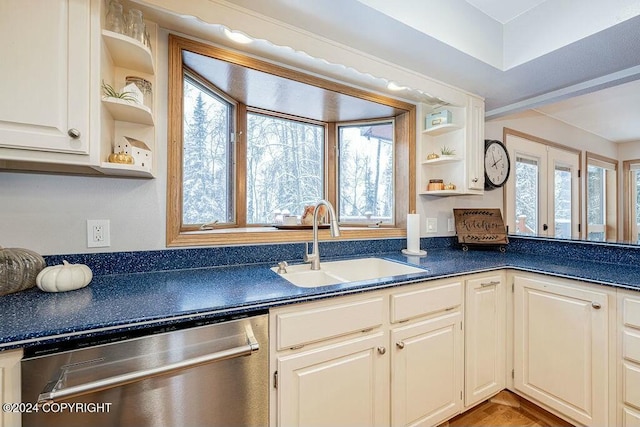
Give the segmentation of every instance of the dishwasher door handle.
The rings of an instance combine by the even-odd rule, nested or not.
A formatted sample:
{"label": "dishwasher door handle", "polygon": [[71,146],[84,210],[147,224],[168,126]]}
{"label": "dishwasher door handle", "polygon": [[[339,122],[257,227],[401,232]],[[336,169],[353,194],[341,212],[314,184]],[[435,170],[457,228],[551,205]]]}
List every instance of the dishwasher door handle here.
{"label": "dishwasher door handle", "polygon": [[188,359],[157,367],[123,374],[69,387],[63,387],[66,374],[66,370],[62,370],[61,374],[57,380],[49,382],[38,397],[38,403],[52,402],[71,398],[86,394],[113,388],[157,376],[164,375],[206,364],[230,359],[250,355],[259,350],[259,344],[250,325],[246,325],[245,330],[247,337],[247,345],[237,347]]}

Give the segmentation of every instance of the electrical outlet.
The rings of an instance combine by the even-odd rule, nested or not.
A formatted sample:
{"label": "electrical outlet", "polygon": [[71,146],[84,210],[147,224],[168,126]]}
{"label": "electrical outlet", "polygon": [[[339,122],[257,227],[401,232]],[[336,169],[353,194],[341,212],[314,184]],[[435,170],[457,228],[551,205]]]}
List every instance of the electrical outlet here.
{"label": "electrical outlet", "polygon": [[427,218],[426,221],[426,232],[429,233],[436,233],[437,231],[437,218]]}
{"label": "electrical outlet", "polygon": [[94,247],[110,247],[110,220],[87,220],[87,247],[91,248]]}
{"label": "electrical outlet", "polygon": [[455,222],[453,218],[448,218],[448,231],[450,232],[454,232],[455,230]]}

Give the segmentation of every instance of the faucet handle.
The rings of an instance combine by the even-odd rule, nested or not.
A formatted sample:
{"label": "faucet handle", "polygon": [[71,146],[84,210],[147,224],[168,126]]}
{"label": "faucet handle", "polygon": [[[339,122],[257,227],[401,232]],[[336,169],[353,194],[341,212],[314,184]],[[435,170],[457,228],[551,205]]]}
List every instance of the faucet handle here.
{"label": "faucet handle", "polygon": [[277,273],[280,274],[287,273],[286,267],[288,267],[288,263],[285,261],[283,261],[278,263],[278,268]]}

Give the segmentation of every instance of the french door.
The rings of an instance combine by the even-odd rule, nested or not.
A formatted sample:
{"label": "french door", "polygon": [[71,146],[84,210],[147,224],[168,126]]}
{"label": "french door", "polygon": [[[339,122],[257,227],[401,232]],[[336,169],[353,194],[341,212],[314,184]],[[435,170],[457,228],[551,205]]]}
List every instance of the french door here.
{"label": "french door", "polygon": [[579,181],[578,174],[580,161],[578,153],[563,149],[519,136],[507,134],[505,143],[511,160],[511,170],[514,175],[506,184],[505,222],[511,234],[544,236],[562,238],[578,238],[580,234],[579,219]]}

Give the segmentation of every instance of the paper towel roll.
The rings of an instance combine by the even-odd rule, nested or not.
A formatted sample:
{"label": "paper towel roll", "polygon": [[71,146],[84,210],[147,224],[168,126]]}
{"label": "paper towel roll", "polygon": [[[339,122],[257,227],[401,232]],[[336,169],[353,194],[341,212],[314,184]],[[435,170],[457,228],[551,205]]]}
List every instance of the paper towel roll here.
{"label": "paper towel roll", "polygon": [[415,253],[420,253],[420,214],[407,214],[407,248],[408,252]]}

